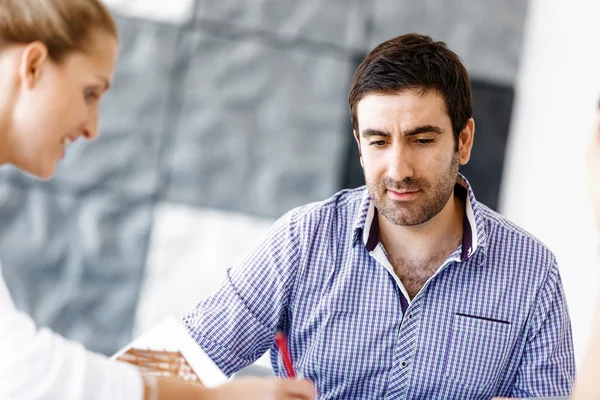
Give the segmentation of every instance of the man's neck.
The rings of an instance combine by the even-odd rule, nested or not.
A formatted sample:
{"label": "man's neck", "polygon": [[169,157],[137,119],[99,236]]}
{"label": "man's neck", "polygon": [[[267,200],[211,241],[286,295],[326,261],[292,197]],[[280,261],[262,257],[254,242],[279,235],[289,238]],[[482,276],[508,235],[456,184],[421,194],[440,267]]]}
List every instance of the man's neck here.
{"label": "man's neck", "polygon": [[379,238],[388,253],[392,253],[394,257],[401,257],[407,260],[428,259],[440,253],[441,248],[446,246],[453,250],[457,247],[462,238],[463,226],[465,214],[465,202],[454,194],[449,200],[440,213],[430,220],[417,226],[398,226],[393,224],[378,212],[377,216],[379,225]]}

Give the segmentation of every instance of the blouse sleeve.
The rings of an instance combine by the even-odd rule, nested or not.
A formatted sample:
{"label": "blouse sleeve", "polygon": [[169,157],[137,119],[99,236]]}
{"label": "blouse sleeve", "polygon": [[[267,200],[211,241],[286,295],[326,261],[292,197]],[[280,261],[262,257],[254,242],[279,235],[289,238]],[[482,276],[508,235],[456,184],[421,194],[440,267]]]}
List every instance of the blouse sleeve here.
{"label": "blouse sleeve", "polygon": [[47,329],[37,329],[32,319],[24,313],[16,309],[2,276],[0,267],[0,399],[40,399],[55,400],[84,399],[139,400],[143,399],[143,382],[138,369],[128,364],[110,361],[104,356],[87,351],[80,344],[67,340]]}

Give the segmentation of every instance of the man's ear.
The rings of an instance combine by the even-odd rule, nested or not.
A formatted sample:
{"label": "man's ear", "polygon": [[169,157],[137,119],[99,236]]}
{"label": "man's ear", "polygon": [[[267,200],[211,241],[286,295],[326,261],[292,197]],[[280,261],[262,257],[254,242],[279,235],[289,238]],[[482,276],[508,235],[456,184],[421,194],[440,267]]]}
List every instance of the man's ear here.
{"label": "man's ear", "polygon": [[43,65],[49,58],[47,46],[41,42],[37,41],[29,44],[25,47],[21,56],[21,61],[19,71],[19,76],[21,80],[26,86],[29,89],[33,88],[39,81],[41,76],[41,70]]}
{"label": "man's ear", "polygon": [[359,160],[362,168],[363,167],[364,168],[363,160],[362,155],[361,148],[360,139],[356,131],[357,130],[353,130],[353,134],[358,147]]}
{"label": "man's ear", "polygon": [[474,140],[475,126],[474,119],[470,118],[458,138],[458,143],[459,161],[461,165],[467,164],[470,159],[471,152]]}

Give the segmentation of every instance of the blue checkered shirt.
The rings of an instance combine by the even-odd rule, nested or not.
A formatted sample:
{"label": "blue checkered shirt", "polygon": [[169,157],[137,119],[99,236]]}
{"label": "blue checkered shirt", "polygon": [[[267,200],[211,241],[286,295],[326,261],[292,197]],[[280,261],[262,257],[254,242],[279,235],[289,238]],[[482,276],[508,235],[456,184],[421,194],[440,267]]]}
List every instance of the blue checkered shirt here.
{"label": "blue checkered shirt", "polygon": [[274,342],[274,334],[279,328],[286,333],[295,369],[315,383],[321,399],[488,399],[495,395],[517,397],[569,395],[575,370],[570,321],[555,256],[532,236],[477,201],[468,183],[460,177],[467,202],[463,243],[440,267],[411,301],[394,273],[377,238],[375,211],[365,188],[341,191],[325,201],[294,209],[277,221],[268,235],[238,266],[229,269],[218,291],[200,303],[182,319],[191,336],[227,375],[252,363],[269,350],[275,374],[285,376]]}

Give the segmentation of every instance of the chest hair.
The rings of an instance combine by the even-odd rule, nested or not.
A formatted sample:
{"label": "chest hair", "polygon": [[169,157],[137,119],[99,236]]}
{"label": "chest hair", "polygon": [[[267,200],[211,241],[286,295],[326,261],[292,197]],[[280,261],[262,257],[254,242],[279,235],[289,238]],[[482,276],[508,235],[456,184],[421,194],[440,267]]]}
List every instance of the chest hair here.
{"label": "chest hair", "polygon": [[408,259],[401,257],[391,257],[390,262],[392,265],[395,273],[398,277],[407,291],[411,299],[414,298],[423,287],[429,278],[433,276],[447,258],[457,248],[454,246],[443,246],[445,247],[432,256],[424,259]]}

